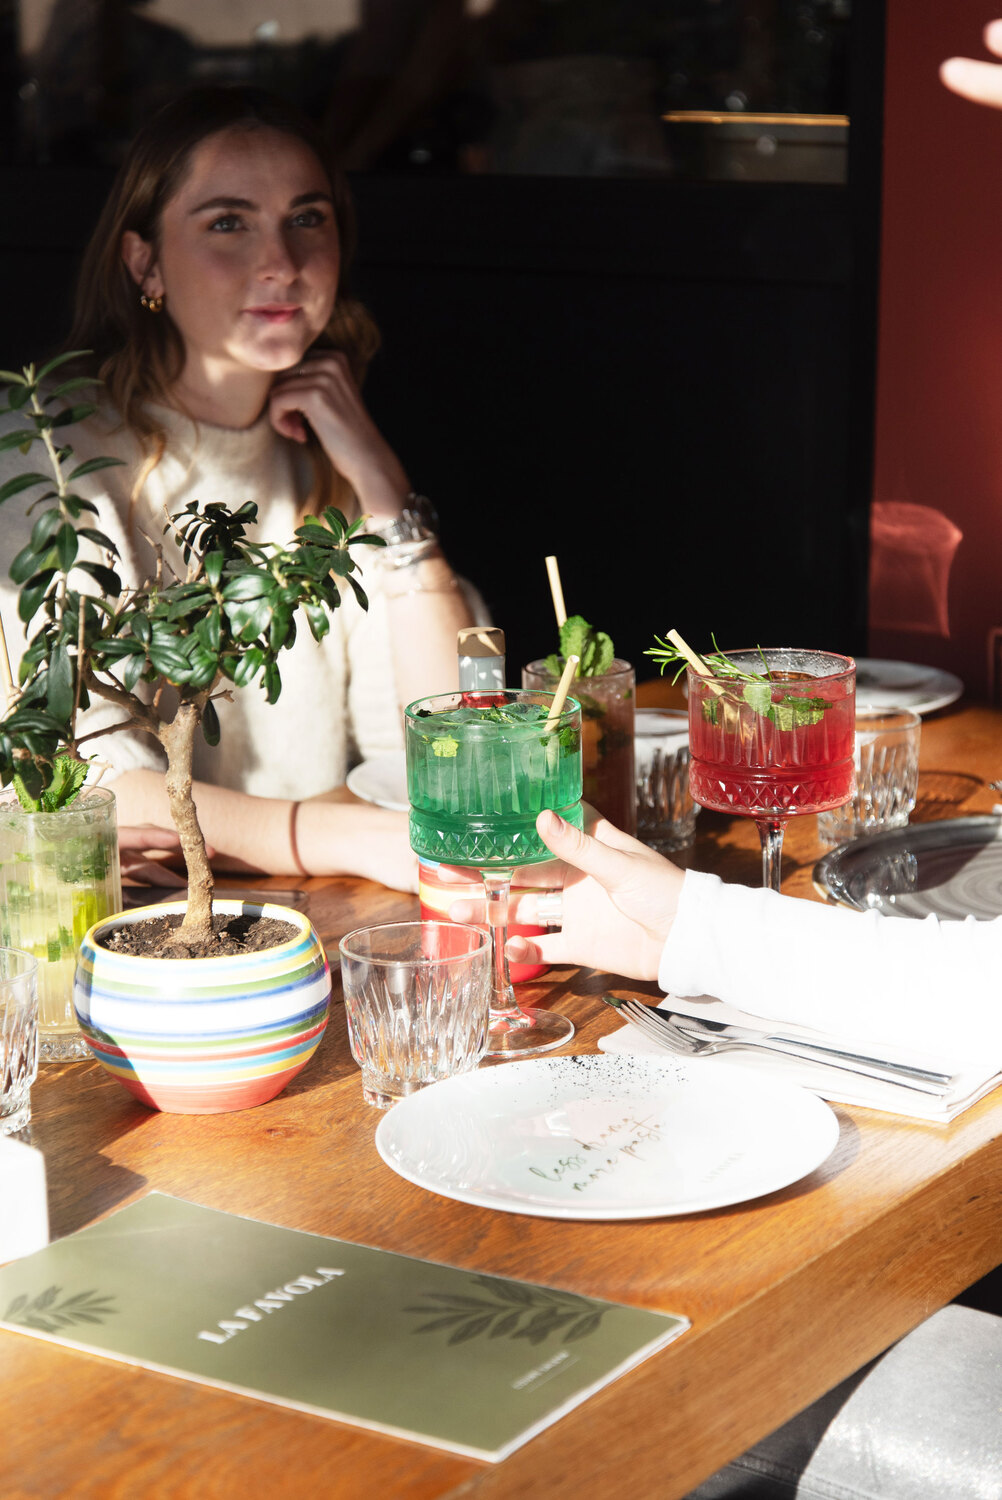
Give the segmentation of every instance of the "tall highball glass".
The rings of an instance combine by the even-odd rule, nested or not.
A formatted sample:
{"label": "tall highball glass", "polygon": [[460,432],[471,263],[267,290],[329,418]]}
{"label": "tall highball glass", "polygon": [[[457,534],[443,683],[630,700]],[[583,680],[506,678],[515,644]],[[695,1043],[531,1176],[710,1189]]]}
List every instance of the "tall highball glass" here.
{"label": "tall highball glass", "polygon": [[539,863],[552,857],[536,833],[535,818],[540,811],[551,808],[577,827],[582,827],[581,715],[578,703],[569,697],[552,725],[547,725],[554,695],[538,691],[510,689],[479,693],[455,692],[417,700],[406,708],[405,721],[411,848],[426,859],[479,869],[484,883],[493,947],[493,973],[488,1055],[525,1057],[564,1045],[575,1034],[572,1021],[544,1009],[521,1009],[512,989],[505,952],[511,879],[514,867]]}
{"label": "tall highball glass", "polygon": [[782,841],[790,816],[819,813],[842,805],[852,797],[854,766],[855,664],[851,658],[812,650],[755,648],[723,653],[735,670],[732,676],[717,668],[713,676],[702,676],[691,667],[687,668],[690,753],[690,786],[693,799],[707,809],[751,816],[758,826],[762,845],[763,885],[780,890]]}

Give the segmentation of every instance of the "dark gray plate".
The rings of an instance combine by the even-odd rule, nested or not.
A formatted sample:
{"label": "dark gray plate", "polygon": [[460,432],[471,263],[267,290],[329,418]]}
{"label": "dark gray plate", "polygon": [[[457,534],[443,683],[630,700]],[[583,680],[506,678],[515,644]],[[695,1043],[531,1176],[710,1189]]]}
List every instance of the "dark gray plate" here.
{"label": "dark gray plate", "polygon": [[887,833],[865,837],[839,846],[821,859],[813,870],[813,882],[819,894],[857,910],[876,910],[891,915],[923,917],[931,913],[945,919],[962,919],[969,915],[985,920],[1002,914],[1002,817],[988,815],[920,824]]}

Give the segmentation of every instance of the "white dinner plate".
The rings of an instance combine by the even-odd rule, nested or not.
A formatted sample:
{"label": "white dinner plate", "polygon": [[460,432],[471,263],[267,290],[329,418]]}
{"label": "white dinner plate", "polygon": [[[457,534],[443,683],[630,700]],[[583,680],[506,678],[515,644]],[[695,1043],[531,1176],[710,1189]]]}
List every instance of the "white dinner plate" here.
{"label": "white dinner plate", "polygon": [[409,802],[407,788],[405,751],[401,750],[387,752],[363,761],[347,773],[346,785],[356,796],[375,805],[397,811],[409,811]]}
{"label": "white dinner plate", "polygon": [[787,1084],[753,1078],[725,1062],[604,1054],[530,1060],[496,1065],[435,1084],[399,1102],[380,1121],[374,1141],[383,1160],[404,1179],[449,1198],[479,1206],[537,1216],[578,1220],[640,1219],[693,1213],[752,1200],[802,1179],[828,1157],[838,1140],[839,1126],[831,1109],[813,1094]]}
{"label": "white dinner plate", "polygon": [[856,708],[869,707],[883,709],[906,708],[921,714],[933,712],[956,701],[963,693],[963,682],[956,675],[936,668],[892,660],[856,658]]}

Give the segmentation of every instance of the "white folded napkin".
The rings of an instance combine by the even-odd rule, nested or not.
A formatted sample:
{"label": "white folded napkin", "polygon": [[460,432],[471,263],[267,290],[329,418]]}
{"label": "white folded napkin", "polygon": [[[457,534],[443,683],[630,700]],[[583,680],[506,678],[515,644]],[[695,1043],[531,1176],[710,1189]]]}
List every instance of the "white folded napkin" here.
{"label": "white folded napkin", "polygon": [[[827,1100],[851,1104],[945,1124],[1002,1082],[1002,1072],[992,1063],[980,1065],[968,1060],[956,1067],[955,1060],[913,1050],[881,1048],[857,1044],[853,1039],[812,1029],[786,1021],[772,1023],[708,996],[678,998],[668,995],[658,1007],[668,1013],[728,1024],[818,1043],[952,1074],[950,1083],[942,1095],[927,1094],[892,1082],[872,1079],[826,1064],[766,1051],[758,1047],[734,1048],[699,1061],[708,1067],[719,1061],[800,1085]],[[666,1057],[670,1054],[630,1024],[600,1039],[599,1050]]]}

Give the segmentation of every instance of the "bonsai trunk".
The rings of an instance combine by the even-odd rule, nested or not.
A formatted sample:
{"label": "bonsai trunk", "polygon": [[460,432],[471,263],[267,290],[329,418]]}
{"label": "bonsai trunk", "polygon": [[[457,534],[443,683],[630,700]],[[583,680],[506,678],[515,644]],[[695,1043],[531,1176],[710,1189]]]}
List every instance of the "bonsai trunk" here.
{"label": "bonsai trunk", "polygon": [[184,948],[191,944],[212,944],[215,940],[212,919],[214,881],[192,795],[192,773],[194,738],[201,720],[201,707],[191,702],[181,702],[172,722],[160,725],[159,736],[167,755],[166,787],[173,821],[179,835],[188,878],[188,896],[186,912],[172,946]]}

